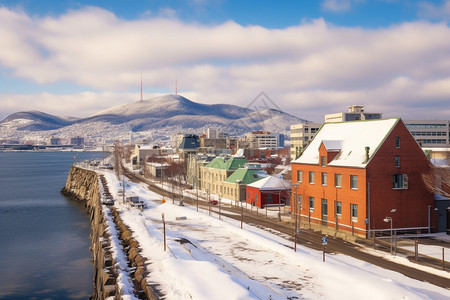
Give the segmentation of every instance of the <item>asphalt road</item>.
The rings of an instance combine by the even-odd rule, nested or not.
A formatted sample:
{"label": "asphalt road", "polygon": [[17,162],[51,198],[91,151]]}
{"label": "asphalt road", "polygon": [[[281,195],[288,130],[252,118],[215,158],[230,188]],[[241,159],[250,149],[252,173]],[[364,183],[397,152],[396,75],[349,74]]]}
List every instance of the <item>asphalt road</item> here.
{"label": "asphalt road", "polygon": [[[375,256],[363,251],[364,247],[369,247],[373,243],[369,240],[364,240],[360,243],[352,243],[341,239],[328,236],[326,251],[327,255],[335,253],[341,253],[386,269],[401,273],[411,278],[433,284],[450,290],[450,272],[446,278],[400,264]],[[277,231],[289,236],[292,243],[292,248],[294,252],[294,225],[291,223],[280,221],[270,218],[266,218],[261,214],[251,213],[244,210],[243,219],[243,224],[249,224],[273,231]],[[318,250],[322,250],[322,240],[323,234],[312,230],[302,228],[297,237],[298,244]],[[172,199],[172,194],[162,189],[143,177],[126,171],[126,176],[135,182],[144,182],[148,185],[149,189],[168,198]],[[223,206],[221,209],[221,214],[231,219],[241,220],[241,209],[238,207]],[[202,199],[198,203],[199,207],[206,210],[211,207],[214,214],[218,215],[218,207],[210,205]],[[183,196],[184,203],[196,206],[198,202],[194,198]],[[442,268],[442,263],[424,259],[420,264],[432,264],[438,268]],[[376,249],[390,251],[389,247],[378,245]],[[450,271],[450,264],[446,262],[445,269]]]}

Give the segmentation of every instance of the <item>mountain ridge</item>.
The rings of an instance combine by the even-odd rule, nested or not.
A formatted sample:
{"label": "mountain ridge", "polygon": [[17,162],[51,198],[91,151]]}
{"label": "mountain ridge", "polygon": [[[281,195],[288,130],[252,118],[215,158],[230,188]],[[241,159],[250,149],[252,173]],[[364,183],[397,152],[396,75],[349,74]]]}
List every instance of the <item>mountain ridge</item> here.
{"label": "mountain ridge", "polygon": [[227,128],[240,132],[255,130],[265,130],[279,132],[289,131],[289,125],[308,121],[273,108],[266,107],[262,110],[256,110],[228,104],[203,104],[192,101],[180,95],[165,95],[146,100],[123,104],[102,110],[86,118],[63,117],[52,115],[38,111],[18,112],[10,115],[0,122],[0,126],[15,124],[14,126],[9,126],[10,131],[23,131],[32,132],[58,130],[75,127],[82,131],[89,131],[100,124],[105,127],[112,126],[118,126],[122,130],[128,129],[132,132],[140,132],[169,127],[191,128],[196,129],[208,126]]}

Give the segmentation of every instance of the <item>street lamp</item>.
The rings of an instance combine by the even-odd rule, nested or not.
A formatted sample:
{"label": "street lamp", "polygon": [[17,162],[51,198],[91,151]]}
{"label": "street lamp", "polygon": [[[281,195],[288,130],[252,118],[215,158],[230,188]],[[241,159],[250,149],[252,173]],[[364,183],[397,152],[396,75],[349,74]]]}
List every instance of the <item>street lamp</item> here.
{"label": "street lamp", "polygon": [[299,185],[299,183],[295,183],[297,184],[292,184],[292,187],[295,187],[294,192],[294,199],[293,203],[295,203],[294,211],[295,215],[295,223],[294,240],[294,251],[296,252],[297,239],[298,227],[298,207],[297,192],[297,188]]}
{"label": "street lamp", "polygon": [[237,179],[236,182],[236,189],[235,193],[236,201],[239,202],[240,202],[240,199],[238,197],[238,193],[239,195],[238,191],[239,187],[238,186],[241,182],[242,181]]}
{"label": "street lamp", "polygon": [[393,231],[392,218],[390,217],[386,217],[382,220],[385,222],[390,222],[391,230],[390,228],[391,234],[390,232],[391,238],[391,246],[390,244],[391,248],[390,250],[392,255],[393,251]]}

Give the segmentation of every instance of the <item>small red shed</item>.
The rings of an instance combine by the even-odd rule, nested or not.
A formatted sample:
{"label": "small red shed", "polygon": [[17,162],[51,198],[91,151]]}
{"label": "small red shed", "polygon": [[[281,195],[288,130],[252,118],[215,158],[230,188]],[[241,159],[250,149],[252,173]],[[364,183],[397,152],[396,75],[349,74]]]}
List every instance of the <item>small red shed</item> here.
{"label": "small red shed", "polygon": [[281,204],[288,204],[289,195],[290,195],[291,186],[290,182],[279,177],[275,176],[269,176],[250,184],[248,184],[246,188],[246,202],[254,206],[258,206],[259,208],[263,208],[267,205],[275,204],[279,204],[281,198]]}

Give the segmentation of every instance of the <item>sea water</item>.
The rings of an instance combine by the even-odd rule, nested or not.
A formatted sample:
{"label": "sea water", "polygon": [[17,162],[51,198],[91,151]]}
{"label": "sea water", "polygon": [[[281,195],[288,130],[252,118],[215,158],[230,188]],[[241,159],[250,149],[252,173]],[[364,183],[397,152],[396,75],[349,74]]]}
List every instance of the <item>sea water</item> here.
{"label": "sea water", "polygon": [[86,299],[92,294],[93,274],[92,256],[89,250],[90,241],[89,236],[90,229],[89,218],[81,204],[66,199],[59,192],[64,186],[73,161],[95,158],[101,159],[104,154],[92,152],[0,152],[0,299]]}

